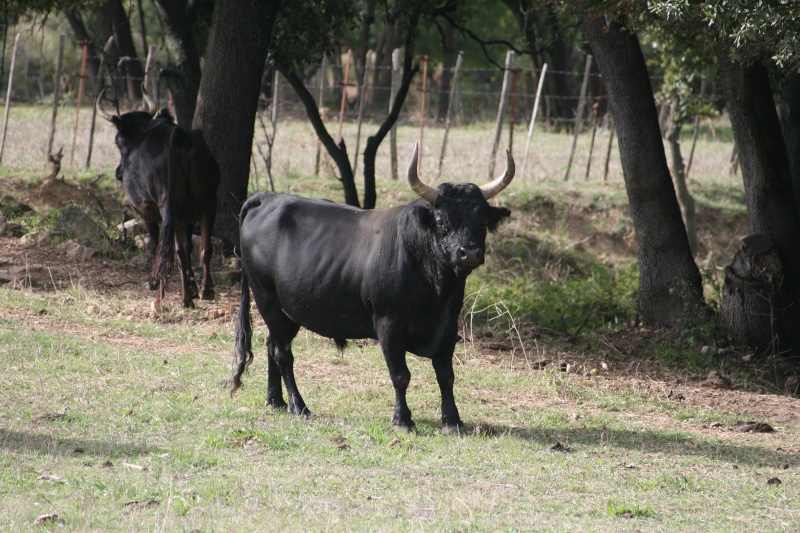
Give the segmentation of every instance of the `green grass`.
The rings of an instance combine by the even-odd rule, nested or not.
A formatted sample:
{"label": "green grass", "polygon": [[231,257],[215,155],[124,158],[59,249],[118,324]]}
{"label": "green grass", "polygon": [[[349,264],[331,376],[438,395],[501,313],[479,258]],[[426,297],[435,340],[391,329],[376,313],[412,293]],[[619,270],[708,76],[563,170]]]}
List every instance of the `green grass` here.
{"label": "green grass", "polygon": [[[505,364],[491,364],[461,347],[455,396],[468,427],[484,427],[480,436],[446,437],[438,432],[439,394],[429,362],[409,356],[413,378],[408,397],[419,431],[412,435],[394,432],[390,423],[393,395],[382,355],[374,345],[352,346],[341,357],[332,343],[303,332],[295,342],[297,381],[314,416],[308,421],[263,408],[266,380],[262,327],[256,329],[257,359],[245,377],[245,387],[231,399],[226,392],[231,360],[230,322],[195,323],[191,314],[170,324],[154,324],[150,317],[118,321],[113,305],[96,314],[85,314],[86,307],[104,299],[88,291],[54,293],[0,290],[0,442],[0,530],[29,530],[38,515],[57,512],[69,531],[169,530],[173,531],[384,530],[692,530],[737,531],[744,527],[775,530],[800,528],[800,491],[794,458],[800,430],[792,424],[771,435],[698,432],[712,420],[733,424],[731,415],[681,405],[647,393],[611,386],[605,380],[549,371],[528,371]],[[767,478],[781,477],[781,486],[766,486]],[[36,418],[45,413],[65,415],[49,421]],[[137,303],[120,298],[120,308]],[[566,451],[550,450],[558,441]]]}

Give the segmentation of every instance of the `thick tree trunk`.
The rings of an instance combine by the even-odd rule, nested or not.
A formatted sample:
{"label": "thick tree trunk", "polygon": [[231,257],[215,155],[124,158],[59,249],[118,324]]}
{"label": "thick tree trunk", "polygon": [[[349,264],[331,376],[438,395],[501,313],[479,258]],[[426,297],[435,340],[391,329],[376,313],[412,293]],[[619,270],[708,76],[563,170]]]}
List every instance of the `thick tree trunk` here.
{"label": "thick tree trunk", "polygon": [[[748,214],[748,230],[751,235],[762,234],[774,241],[782,264],[783,274],[780,306],[772,311],[777,313],[776,329],[779,337],[778,351],[789,357],[800,357],[800,255],[800,248],[797,244],[797,236],[800,232],[800,216],[796,207],[789,162],[766,68],[761,64],[745,67],[730,61],[725,47],[718,47],[717,56],[726,103],[731,122],[743,177]],[[723,313],[731,312],[723,307]]]}
{"label": "thick tree trunk", "polygon": [[637,242],[637,254],[640,274],[638,306],[643,317],[648,323],[669,325],[693,318],[686,314],[691,309],[695,309],[702,300],[702,279],[692,256],[666,160],[651,86],[643,55],[637,38],[618,22],[606,23],[605,18],[586,19],[585,26],[588,39],[606,85],[617,134],[623,171]]}
{"label": "thick tree trunk", "polygon": [[238,217],[241,206],[247,195],[254,128],[261,79],[272,29],[280,1],[246,0],[217,0],[214,10],[210,38],[204,64],[204,71],[199,89],[193,127],[202,129],[206,141],[219,164],[222,176],[217,202],[217,212],[214,234],[224,241],[226,252],[238,246],[239,238]]}
{"label": "thick tree trunk", "polygon": [[191,128],[201,79],[200,59],[193,32],[193,28],[196,17],[197,3],[184,0],[153,0],[160,20],[166,45],[174,66],[169,71],[165,72],[169,88],[172,93],[178,124],[185,128]]}
{"label": "thick tree trunk", "polygon": [[787,76],[781,100],[781,124],[786,146],[796,209],[800,212],[800,73],[792,73]]}
{"label": "thick tree trunk", "polygon": [[782,288],[783,272],[779,253],[773,241],[767,235],[753,235],[746,238],[742,247],[735,255],[731,265],[726,267],[721,302],[723,320],[735,344],[752,347],[758,356],[770,355],[778,352],[781,335],[777,309],[782,308],[782,301],[786,296]]}

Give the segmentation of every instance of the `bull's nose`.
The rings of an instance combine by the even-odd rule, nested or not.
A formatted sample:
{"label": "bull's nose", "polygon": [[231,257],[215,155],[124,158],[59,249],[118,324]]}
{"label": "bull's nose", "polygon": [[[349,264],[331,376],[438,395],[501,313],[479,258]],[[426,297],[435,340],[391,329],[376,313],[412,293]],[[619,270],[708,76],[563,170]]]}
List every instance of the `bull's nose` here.
{"label": "bull's nose", "polygon": [[458,249],[458,262],[459,266],[467,268],[475,268],[483,263],[484,255],[483,249],[478,247],[463,247],[463,246]]}

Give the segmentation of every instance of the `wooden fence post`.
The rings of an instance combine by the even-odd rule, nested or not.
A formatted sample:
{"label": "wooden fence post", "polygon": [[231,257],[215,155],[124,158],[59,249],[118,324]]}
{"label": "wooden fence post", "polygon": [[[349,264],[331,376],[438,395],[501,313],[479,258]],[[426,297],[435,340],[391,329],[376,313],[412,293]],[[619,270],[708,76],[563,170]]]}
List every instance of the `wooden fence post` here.
{"label": "wooden fence post", "polygon": [[51,154],[54,139],[58,108],[61,96],[61,85],[60,81],[63,67],[63,57],[65,41],[65,34],[60,34],[59,45],[55,78],[53,103],[52,114],[50,129],[47,145],[46,146],[45,160],[46,162]]}
{"label": "wooden fence post", "polygon": [[423,153],[423,143],[425,119],[427,90],[427,79],[428,57],[426,54],[423,58],[423,69],[422,90],[421,111],[421,115],[419,139],[419,156],[417,161],[418,165],[417,168],[419,173],[421,172]]}
{"label": "wooden fence post", "polygon": [[506,57],[503,80],[496,121],[494,138],[489,165],[489,174],[490,178],[494,178],[496,152],[497,154],[502,128],[503,113],[505,105],[505,98],[509,82],[509,78],[514,60],[514,51],[508,51]]}
{"label": "wooden fence post", "polygon": [[512,81],[510,105],[509,128],[509,134],[508,151],[513,154],[513,137],[515,122],[517,81],[519,72],[518,68],[514,67],[512,70]]}
{"label": "wooden fence post", "polygon": [[158,108],[159,103],[157,91],[157,82],[152,72],[154,67],[156,48],[155,44],[149,46],[146,60],[143,84],[144,89],[149,93],[151,97],[155,102]]}
{"label": "wooden fence post", "polygon": [[525,171],[528,155],[536,118],[537,118],[539,104],[544,81],[548,66],[546,62],[542,68],[539,80],[535,99],[528,132],[526,146],[524,155],[521,175],[524,180]]}
{"label": "wooden fence post", "polygon": [[608,179],[609,169],[609,164],[611,151],[613,143],[613,139],[615,134],[615,129],[613,117],[609,121],[609,138],[606,151],[604,167],[604,177],[603,179],[605,183]]}
{"label": "wooden fence post", "polygon": [[463,51],[460,51],[456,62],[455,68],[446,115],[445,128],[439,160],[438,164],[437,177],[441,177],[443,163],[451,121],[451,116],[453,103],[456,98],[458,81],[463,59]]}
{"label": "wooden fence post", "polygon": [[342,88],[342,96],[340,112],[339,119],[337,139],[337,143],[341,141],[342,137],[343,118],[345,109],[346,99],[346,92],[348,84],[349,71],[352,58],[352,50],[348,50],[347,61],[346,59],[345,70]]}
{"label": "wooden fence post", "polygon": [[362,127],[364,102],[366,98],[370,60],[369,50],[366,55],[362,82],[358,92],[358,106],[357,133],[353,167],[354,179],[357,175],[358,171],[358,159],[360,147],[360,136]]}
{"label": "wooden fence post", "polygon": [[6,99],[2,132],[2,136],[0,139],[0,162],[2,162],[2,158],[7,130],[7,126],[10,108],[16,58],[16,54],[20,35],[21,34],[17,33],[15,39],[12,53],[12,57],[9,75],[7,94]]}
{"label": "wooden fence post", "polygon": [[591,55],[587,55],[586,59],[583,79],[578,107],[576,113],[574,130],[573,141],[569,156],[566,170],[564,180],[568,180],[569,175],[576,147],[578,136],[579,135],[583,120],[583,115],[590,71],[593,57]]}
{"label": "wooden fence post", "polygon": [[585,181],[589,179],[591,165],[594,145],[595,141],[597,126],[599,107],[599,102],[595,102],[593,105],[592,118],[592,129],[589,152],[588,156],[586,169],[585,176]]}
{"label": "wooden fence post", "polygon": [[[393,106],[400,83],[400,49],[398,48],[393,50],[392,55],[392,63],[391,84],[389,108],[391,110]],[[393,180],[398,180],[397,138],[397,126],[395,121],[390,131],[390,149],[391,171],[391,176]]]}
{"label": "wooden fence post", "polygon": [[85,73],[89,42],[85,40],[80,42],[83,46],[81,68],[79,76],[79,86],[77,98],[75,119],[73,127],[71,148],[70,155],[70,166],[74,165],[74,154],[76,141],[77,131],[79,123],[80,112],[82,97],[84,86]]}

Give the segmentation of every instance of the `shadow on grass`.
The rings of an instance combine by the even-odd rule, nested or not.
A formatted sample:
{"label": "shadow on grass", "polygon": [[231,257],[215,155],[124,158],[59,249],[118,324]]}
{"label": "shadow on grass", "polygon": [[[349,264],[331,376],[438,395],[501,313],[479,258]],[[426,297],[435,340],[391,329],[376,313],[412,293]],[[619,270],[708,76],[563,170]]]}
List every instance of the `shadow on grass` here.
{"label": "shadow on grass", "polygon": [[25,432],[11,431],[0,428],[0,448],[15,452],[33,452],[58,456],[90,456],[106,458],[119,458],[160,452],[158,448],[139,445],[128,442],[111,442],[100,440],[73,438],[66,438],[34,432]]}
{"label": "shadow on grass", "polygon": [[[464,435],[468,438],[493,438],[508,436],[524,440],[539,446],[546,450],[578,452],[590,448],[605,447],[609,449],[635,450],[642,453],[681,456],[696,456],[727,463],[779,468],[787,464],[795,464],[798,456],[794,453],[756,444],[749,445],[723,442],[712,437],[697,437],[681,431],[593,428],[582,428],[566,427],[555,431],[552,426],[538,425],[526,428],[477,423],[465,425]],[[417,419],[418,427],[428,427],[435,433],[441,424],[436,419]],[[758,440],[760,435],[755,433],[750,435],[754,441]]]}

